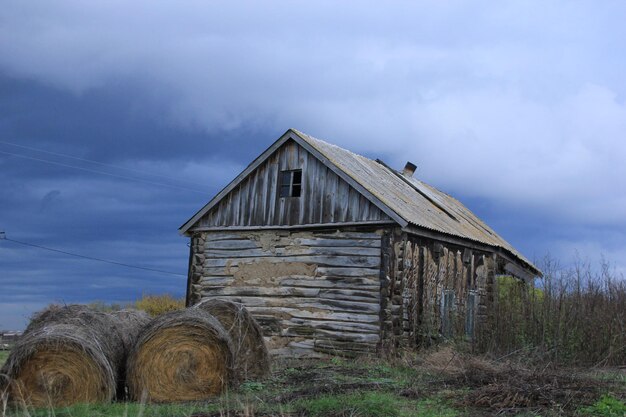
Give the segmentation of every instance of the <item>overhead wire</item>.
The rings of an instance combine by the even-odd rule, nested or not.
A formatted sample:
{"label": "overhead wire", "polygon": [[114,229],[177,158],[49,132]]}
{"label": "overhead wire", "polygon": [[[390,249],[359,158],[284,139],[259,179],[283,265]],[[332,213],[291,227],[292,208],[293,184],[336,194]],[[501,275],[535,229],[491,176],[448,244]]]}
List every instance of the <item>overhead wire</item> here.
{"label": "overhead wire", "polygon": [[200,184],[164,175],[145,171],[134,168],[124,167],[119,165],[109,164],[89,159],[78,157],[71,155],[55,152],[33,147],[0,140],[0,143],[32,151],[39,152],[61,157],[68,158],[80,161],[96,164],[102,166],[125,170],[147,175],[163,178],[195,185],[198,186],[203,186]]}
{"label": "overhead wire", "polygon": [[[140,182],[152,185],[172,188],[196,193],[207,194],[206,192],[197,189],[143,179],[89,168],[81,167],[60,162],[37,157],[19,154],[0,150],[0,153],[11,156],[55,165],[122,179]],[[135,265],[94,257],[79,254],[32,243],[20,241],[6,237],[6,234],[0,232],[0,241],[5,240],[22,245],[58,253],[89,260],[101,262],[124,267],[178,276],[185,276],[187,275],[168,271]],[[172,177],[156,174],[148,173],[144,171],[112,165],[86,159],[25,146],[2,141],[0,143],[7,144],[25,149],[37,151],[49,154],[97,164],[114,168],[123,169],[140,173],[147,175],[151,175],[167,179],[179,180]]]}
{"label": "overhead wire", "polygon": [[196,189],[158,182],[132,177],[126,176],[88,168],[80,167],[63,163],[30,156],[13,153],[0,150],[0,153],[20,158],[32,160],[80,170],[88,172],[95,173],[112,177],[135,181],[153,185],[166,187],[198,193],[206,195],[207,192]]}
{"label": "overhead wire", "polygon": [[6,237],[4,234],[4,237],[0,237],[0,241],[4,240],[16,243],[22,245],[41,249],[59,253],[80,258],[111,264],[124,267],[143,270],[178,276],[186,277],[186,275],[169,271],[146,267],[128,264],[120,262],[103,259],[79,254],[74,253],[62,250],[31,243],[20,241]]}

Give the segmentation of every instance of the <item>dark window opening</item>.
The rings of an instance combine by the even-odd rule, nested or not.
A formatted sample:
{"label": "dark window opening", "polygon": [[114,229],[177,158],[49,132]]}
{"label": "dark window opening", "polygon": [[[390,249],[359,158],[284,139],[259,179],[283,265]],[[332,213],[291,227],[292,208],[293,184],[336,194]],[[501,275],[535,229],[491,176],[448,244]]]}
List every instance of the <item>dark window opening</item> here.
{"label": "dark window opening", "polygon": [[280,188],[279,195],[281,198],[288,197],[300,197],[302,189],[302,170],[292,170],[290,171],[281,171],[280,176]]}

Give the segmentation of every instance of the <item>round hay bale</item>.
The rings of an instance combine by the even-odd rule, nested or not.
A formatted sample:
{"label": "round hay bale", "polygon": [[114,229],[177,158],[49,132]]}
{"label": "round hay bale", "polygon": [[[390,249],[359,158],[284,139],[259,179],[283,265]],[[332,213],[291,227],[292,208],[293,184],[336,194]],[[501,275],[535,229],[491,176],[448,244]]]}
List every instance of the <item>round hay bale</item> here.
{"label": "round hay bale", "polygon": [[[122,330],[121,334],[126,354],[133,348],[141,330],[152,320],[151,316],[147,313],[145,311],[133,309],[124,309],[109,313],[121,323],[119,325]],[[123,364],[125,368],[125,360]]]}
{"label": "round hay bale", "polygon": [[118,383],[117,398],[120,400],[127,400],[129,397],[126,382],[126,363],[130,352],[133,348],[141,331],[149,324],[152,319],[150,315],[144,311],[133,309],[125,309],[108,313],[119,322],[118,327],[121,331],[121,336],[124,347],[124,353],[123,357],[118,365]]}
{"label": "round hay bale", "polygon": [[107,313],[95,310],[86,305],[77,304],[63,305],[57,305],[53,304],[48,306],[44,309],[38,312],[34,313],[30,320],[29,324],[24,332],[26,334],[32,331],[54,323],[61,324],[68,324],[80,326],[88,326],[94,318],[102,324],[102,319],[105,318]]}
{"label": "round hay bale", "polygon": [[140,334],[136,344],[129,356],[127,364],[127,381],[130,397],[135,400],[158,402],[172,402],[202,400],[221,393],[231,381],[232,374],[233,352],[232,343],[228,334],[216,319],[201,309],[186,309],[166,313],[155,318]]}
{"label": "round hay bale", "polygon": [[270,373],[270,358],[263,338],[262,329],[246,308],[241,304],[229,301],[217,299],[206,299],[193,306],[207,312],[216,318],[228,332],[233,342],[235,360],[234,365],[235,377],[240,381],[265,377]]}
{"label": "round hay bale", "polygon": [[111,315],[91,310],[87,306],[72,305],[64,307],[53,306],[35,315],[24,334],[12,350],[0,373],[5,374],[8,381],[7,391],[10,401],[38,407],[55,407],[81,403],[107,402],[115,397],[120,366],[124,356],[124,348],[118,321]]}

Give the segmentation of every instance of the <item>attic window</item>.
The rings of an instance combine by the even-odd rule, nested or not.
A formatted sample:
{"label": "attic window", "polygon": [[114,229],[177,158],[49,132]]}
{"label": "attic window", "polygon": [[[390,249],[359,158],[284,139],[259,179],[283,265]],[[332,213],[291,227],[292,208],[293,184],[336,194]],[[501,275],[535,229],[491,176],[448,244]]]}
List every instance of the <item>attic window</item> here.
{"label": "attic window", "polygon": [[280,197],[300,197],[302,188],[302,170],[290,170],[286,171],[281,171],[279,179],[280,179]]}

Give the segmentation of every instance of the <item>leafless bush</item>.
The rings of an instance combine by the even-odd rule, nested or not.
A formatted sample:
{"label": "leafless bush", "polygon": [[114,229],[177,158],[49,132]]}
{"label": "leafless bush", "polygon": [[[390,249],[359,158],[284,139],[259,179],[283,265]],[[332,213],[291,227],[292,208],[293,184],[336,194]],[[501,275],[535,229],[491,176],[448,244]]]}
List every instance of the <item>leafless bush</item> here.
{"label": "leafless bush", "polygon": [[488,351],[500,355],[525,352],[557,364],[580,365],[626,365],[626,281],[623,276],[618,276],[605,260],[597,271],[588,263],[577,260],[573,267],[563,268],[550,257],[545,257],[541,266],[545,277],[535,283],[525,283],[505,277],[498,278],[497,299],[492,319],[493,327],[487,342]]}

